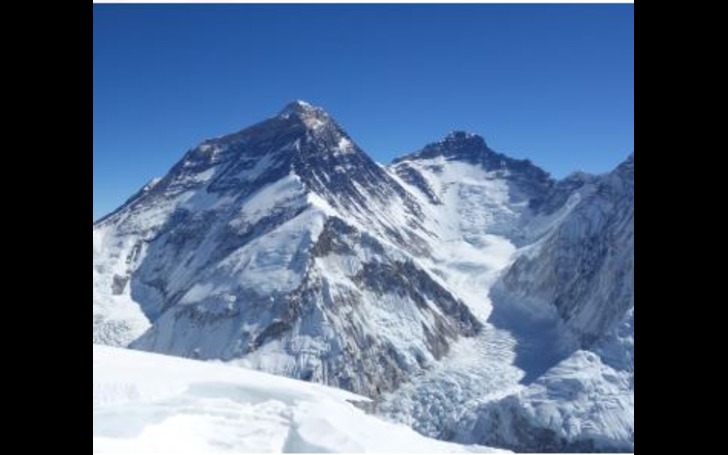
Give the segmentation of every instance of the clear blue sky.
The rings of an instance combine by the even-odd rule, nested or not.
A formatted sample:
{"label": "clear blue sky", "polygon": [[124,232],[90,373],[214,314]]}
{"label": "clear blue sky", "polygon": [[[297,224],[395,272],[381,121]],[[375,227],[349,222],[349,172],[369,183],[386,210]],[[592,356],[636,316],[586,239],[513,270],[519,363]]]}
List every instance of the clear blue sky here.
{"label": "clear blue sky", "polygon": [[574,170],[607,172],[634,150],[634,5],[110,5],[94,4],[94,130],[93,207],[95,219],[112,210],[151,178],[163,175],[186,151],[204,139],[236,131],[275,114],[290,100],[303,99],[328,110],[364,150],[381,163],[417,149],[457,128],[481,134],[493,149],[514,157],[528,157],[558,178]]}

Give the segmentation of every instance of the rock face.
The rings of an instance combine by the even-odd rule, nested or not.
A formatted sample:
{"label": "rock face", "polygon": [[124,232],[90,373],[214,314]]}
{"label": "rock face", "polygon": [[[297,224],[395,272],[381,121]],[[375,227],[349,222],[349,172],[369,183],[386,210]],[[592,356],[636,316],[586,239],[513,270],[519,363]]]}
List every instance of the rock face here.
{"label": "rock face", "polygon": [[[542,223],[552,225],[545,236],[534,243],[530,250],[518,258],[502,278],[503,292],[515,300],[531,303],[536,306],[552,305],[566,325],[579,339],[582,347],[588,347],[607,331],[634,303],[634,159],[633,154],[613,172],[598,178],[582,180],[582,184],[575,188],[556,213],[556,220]],[[561,187],[557,186],[551,199],[563,199]],[[530,222],[537,225],[541,219],[555,216],[546,212],[546,216],[537,216]],[[568,179],[563,187],[573,186]]]}
{"label": "rock face", "polygon": [[634,155],[612,172],[598,176],[576,173],[558,182],[528,160],[516,160],[491,150],[480,136],[459,131],[385,166],[373,162],[326,112],[301,101],[289,104],[278,115],[236,133],[207,141],[192,149],[162,178],[149,183],[117,210],[94,224],[94,342],[201,359],[216,359],[287,376],[332,385],[374,398],[374,411],[407,424],[430,437],[528,451],[634,451]]}

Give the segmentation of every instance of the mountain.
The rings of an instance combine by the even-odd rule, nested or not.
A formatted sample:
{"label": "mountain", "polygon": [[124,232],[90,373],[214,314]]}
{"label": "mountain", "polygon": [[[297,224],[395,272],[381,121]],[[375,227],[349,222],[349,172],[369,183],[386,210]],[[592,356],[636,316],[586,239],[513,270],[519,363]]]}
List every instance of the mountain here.
{"label": "mountain", "polygon": [[[530,222],[534,225],[542,224],[549,227],[547,234],[531,245],[527,253],[519,256],[503,277],[500,292],[512,308],[517,304],[526,307],[526,312],[533,314],[540,307],[554,308],[583,348],[590,346],[612,326],[634,303],[634,155],[630,156],[612,172],[600,177],[580,179],[581,183],[554,213],[540,211]],[[571,188],[576,177],[571,177],[555,188],[550,197],[563,200],[563,187]]]}
{"label": "mountain", "polygon": [[[633,451],[634,418],[633,363],[634,161],[633,154],[612,173],[599,176],[577,173],[557,182],[527,160],[513,160],[491,150],[480,136],[457,131],[422,150],[395,160],[390,168],[425,205],[429,203],[436,219],[450,223],[447,246],[442,248],[451,258],[429,265],[453,285],[483,323],[484,329],[474,338],[460,342],[438,367],[427,371],[386,397],[379,410],[394,419],[406,422],[426,435],[461,442],[487,444],[519,451],[607,450]],[[492,245],[501,244],[500,264],[493,264],[498,255]],[[619,340],[616,346],[604,339]],[[495,265],[490,271],[484,265]]]}
{"label": "mountain", "polygon": [[[584,178],[556,213],[545,217],[557,217],[548,234],[520,255],[494,288],[493,295],[500,326],[516,331],[547,325],[549,320],[572,338],[578,349],[537,378],[525,389],[501,399],[474,406],[452,430],[451,441],[490,444],[519,451],[549,451],[564,452],[585,451],[634,452],[634,155],[631,156],[615,170],[605,176]],[[564,182],[562,186],[574,186],[572,178]],[[558,187],[551,196],[560,198]]]}
{"label": "mountain", "polygon": [[527,209],[540,205],[544,194],[548,193],[555,182],[547,173],[529,161],[513,159],[490,149],[482,137],[462,131],[455,131],[440,141],[426,146],[421,150],[394,160],[391,169],[415,191],[424,196],[429,203],[440,207],[459,220],[460,228],[466,240],[473,241],[484,233],[513,237],[513,229]]}
{"label": "mountain", "polygon": [[205,360],[210,359],[346,389],[374,399],[364,407],[390,420],[407,424],[424,435],[462,443],[504,447],[521,451],[596,450],[630,451],[634,446],[634,334],[634,155],[612,172],[601,175],[575,173],[559,181],[528,160],[517,160],[492,150],[479,135],[458,131],[384,166],[372,161],[326,111],[300,101],[289,104],[278,115],[236,133],[204,142],[191,150],[163,178],[153,180],[113,213],[94,223],[94,342]]}
{"label": "mountain", "polygon": [[386,452],[426,453],[439,452],[503,452],[483,446],[464,446],[425,438],[405,426],[389,423],[366,414],[351,403],[368,399],[341,390],[244,369],[110,347],[93,345],[93,442],[94,452],[217,453]]}
{"label": "mountain", "polygon": [[279,115],[234,134],[207,141],[186,153],[164,178],[149,185],[118,210],[94,225],[94,341],[201,359],[243,360],[245,365],[288,376],[330,384],[370,396],[394,388],[409,376],[445,355],[452,340],[477,333],[481,325],[464,304],[443,286],[440,279],[419,265],[414,253],[426,253],[431,236],[418,203],[388,172],[369,159],[327,113],[300,101],[287,105]]}

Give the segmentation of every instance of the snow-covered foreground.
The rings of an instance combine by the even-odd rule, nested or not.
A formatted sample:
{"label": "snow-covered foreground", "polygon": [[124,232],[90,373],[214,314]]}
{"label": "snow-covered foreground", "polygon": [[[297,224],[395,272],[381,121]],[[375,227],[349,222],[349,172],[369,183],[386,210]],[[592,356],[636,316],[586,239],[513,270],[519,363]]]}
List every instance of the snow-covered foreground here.
{"label": "snow-covered foreground", "polygon": [[412,452],[501,452],[482,446],[466,446],[429,439],[402,425],[389,423],[367,414],[350,403],[367,399],[345,391],[235,367],[104,346],[93,345],[93,438],[94,452]]}

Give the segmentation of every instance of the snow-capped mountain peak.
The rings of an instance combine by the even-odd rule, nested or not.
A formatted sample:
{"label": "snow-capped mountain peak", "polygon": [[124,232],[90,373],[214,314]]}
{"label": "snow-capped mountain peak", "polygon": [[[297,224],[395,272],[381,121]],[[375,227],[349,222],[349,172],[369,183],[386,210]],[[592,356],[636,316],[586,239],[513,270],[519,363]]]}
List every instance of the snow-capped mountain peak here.
{"label": "snow-capped mountain peak", "polygon": [[364,153],[330,116],[319,108],[295,101],[278,115],[236,133],[207,141],[190,151],[150,191],[144,191],[94,227],[94,340],[188,357],[242,361],[268,371],[336,385],[372,396],[394,388],[408,375],[416,373],[445,354],[453,340],[475,334],[481,326],[461,300],[454,297],[439,280],[414,260],[415,255],[428,253],[434,234],[426,229],[421,205],[393,176]]}
{"label": "snow-capped mountain peak", "polygon": [[454,130],[447,134],[448,135],[439,142],[446,144],[467,144],[478,148],[487,146],[483,137],[475,133],[470,132],[462,130]]}
{"label": "snow-capped mountain peak", "polygon": [[300,119],[308,128],[317,129],[332,121],[331,117],[323,108],[315,106],[305,101],[300,100],[296,100],[286,105],[279,113],[278,117],[286,119],[293,117]]}
{"label": "snow-capped mountain peak", "polygon": [[443,139],[427,145],[421,150],[411,154],[395,159],[393,163],[416,159],[429,159],[441,156],[448,160],[455,159],[470,161],[477,160],[484,155],[496,153],[489,149],[483,137],[476,134],[460,130],[449,132]]}
{"label": "snow-capped mountain peak", "polygon": [[442,139],[427,145],[420,150],[393,160],[390,168],[414,193],[419,194],[429,203],[447,207],[446,213],[454,208],[457,213],[443,217],[452,220],[458,218],[465,222],[459,229],[482,234],[503,234],[516,241],[517,227],[522,216],[527,214],[526,209],[538,207],[555,183],[548,173],[526,159],[515,159],[490,149],[482,136],[464,131],[453,131]]}
{"label": "snow-capped mountain peak", "polygon": [[548,174],[536,166],[529,159],[515,159],[492,150],[487,144],[484,138],[480,135],[460,130],[449,132],[443,139],[429,144],[420,150],[393,160],[393,164],[409,161],[420,161],[441,158],[447,161],[456,161],[475,165],[487,171],[516,171],[529,173],[536,180],[544,181],[549,180]]}
{"label": "snow-capped mountain peak", "polygon": [[279,113],[280,116],[285,116],[293,114],[302,115],[306,115],[316,113],[325,113],[322,108],[313,105],[305,101],[301,100],[294,100],[286,105]]}

